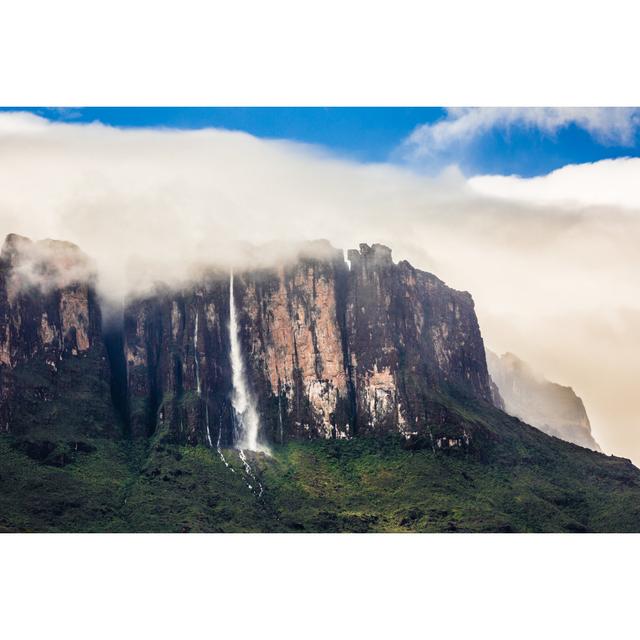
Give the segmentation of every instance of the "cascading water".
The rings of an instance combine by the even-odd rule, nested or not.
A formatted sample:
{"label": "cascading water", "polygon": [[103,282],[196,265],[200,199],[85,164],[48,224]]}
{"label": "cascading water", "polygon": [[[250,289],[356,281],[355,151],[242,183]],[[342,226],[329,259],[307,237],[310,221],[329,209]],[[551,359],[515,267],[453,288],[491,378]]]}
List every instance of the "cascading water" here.
{"label": "cascading water", "polygon": [[196,311],[194,327],[194,335],[193,339],[194,353],[194,362],[196,381],[197,394],[200,398],[201,394],[200,373],[199,367],[198,352],[198,326],[199,316],[198,311]]}
{"label": "cascading water", "polygon": [[[262,496],[264,491],[263,487],[255,475],[246,457],[244,450],[240,449],[239,452],[239,456],[245,468],[245,471],[248,477],[257,485],[258,491],[258,499]],[[247,480],[247,485],[249,489],[253,491],[254,489],[253,485]]]}
{"label": "cascading water", "polygon": [[259,442],[259,418],[248,388],[242,355],[238,328],[234,294],[234,280],[232,271],[230,278],[230,294],[229,298],[230,314],[230,322],[229,322],[233,392],[232,393],[232,404],[237,441],[236,445],[239,450],[245,450],[258,451],[269,454],[269,449],[263,444]]}
{"label": "cascading water", "polygon": [[[216,448],[218,454],[221,460],[225,465],[225,467],[229,468],[235,474],[235,469],[228,463],[222,452],[221,445],[221,438],[222,430],[221,426],[219,427]],[[207,426],[207,432],[209,437],[209,430]],[[210,443],[210,436],[209,441]]]}
{"label": "cascading water", "polygon": [[[234,429],[236,437],[236,447],[239,451],[239,456],[245,471],[244,481],[252,492],[257,492],[257,497],[261,499],[264,489],[250,465],[244,450],[259,451],[270,455],[269,447],[259,442],[259,419],[255,406],[249,393],[244,368],[239,337],[233,287],[233,273],[230,274],[230,320],[229,325],[231,352],[232,378],[233,390],[231,399],[234,419]],[[199,317],[196,311],[193,340],[194,354],[194,364],[196,381],[197,395],[201,397],[200,373],[198,355],[198,325]],[[229,470],[235,473],[235,469],[231,466],[222,453],[221,442],[222,429],[220,424],[218,431],[216,446],[216,450],[221,460]],[[205,418],[207,445],[213,448],[210,430],[209,406],[205,398]]]}
{"label": "cascading water", "polygon": [[213,447],[210,433],[209,416],[208,404],[205,401],[205,415],[206,431],[207,441],[210,449]]}
{"label": "cascading water", "polygon": [[282,405],[280,389],[280,384],[278,384],[278,410],[279,428],[280,444],[284,444],[284,431],[282,415]]}

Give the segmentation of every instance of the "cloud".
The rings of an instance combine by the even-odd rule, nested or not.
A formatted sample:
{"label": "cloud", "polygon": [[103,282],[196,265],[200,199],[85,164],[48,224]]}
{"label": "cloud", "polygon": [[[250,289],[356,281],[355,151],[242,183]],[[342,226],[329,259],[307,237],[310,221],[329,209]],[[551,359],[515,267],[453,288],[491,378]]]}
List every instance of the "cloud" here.
{"label": "cloud", "polygon": [[39,288],[42,293],[47,293],[52,290],[66,287],[74,283],[83,282],[94,283],[95,274],[95,268],[90,258],[75,245],[65,241],[47,239],[34,242],[30,239],[22,236],[12,234],[6,237],[2,250],[2,258],[8,260],[12,267],[11,276],[11,282],[8,287],[10,296],[12,291],[26,286]]}
{"label": "cloud", "polygon": [[95,261],[101,294],[111,299],[152,286],[155,280],[175,281],[189,277],[203,263],[229,268],[256,264],[254,245],[269,245],[259,256],[263,262],[290,258],[292,243],[324,237],[340,248],[354,248],[361,242],[381,242],[393,247],[394,256],[438,275],[451,286],[472,292],[485,341],[495,351],[517,353],[552,380],[573,386],[589,411],[595,436],[604,449],[640,461],[640,426],[635,391],[640,375],[640,207],[640,183],[637,162],[616,160],[560,170],[533,183],[514,178],[519,193],[507,191],[500,180],[466,179],[454,169],[431,179],[391,165],[367,165],[336,159],[309,146],[258,139],[242,133],[214,130],[189,131],[117,129],[95,124],[51,123],[36,117],[0,113],[0,234],[19,233],[37,239],[50,237],[74,242]]}
{"label": "cloud", "polygon": [[456,147],[468,145],[480,136],[494,129],[508,130],[514,127],[533,128],[547,134],[553,135],[561,129],[573,124],[587,131],[595,140],[605,145],[633,146],[640,121],[640,111],[635,108],[594,108],[522,107],[506,108],[491,107],[487,108],[450,108],[445,119],[417,127],[405,141],[402,148],[408,158],[417,160],[436,156]]}
{"label": "cloud", "polygon": [[9,139],[15,135],[24,135],[41,133],[54,125],[47,120],[30,112],[20,111],[0,114],[0,135]]}
{"label": "cloud", "polygon": [[516,176],[476,176],[470,179],[469,183],[474,190],[483,195],[540,205],[550,205],[577,208],[581,207],[610,206],[632,209],[640,209],[640,158],[619,158],[591,163],[565,166],[546,175],[533,178],[523,178]]}

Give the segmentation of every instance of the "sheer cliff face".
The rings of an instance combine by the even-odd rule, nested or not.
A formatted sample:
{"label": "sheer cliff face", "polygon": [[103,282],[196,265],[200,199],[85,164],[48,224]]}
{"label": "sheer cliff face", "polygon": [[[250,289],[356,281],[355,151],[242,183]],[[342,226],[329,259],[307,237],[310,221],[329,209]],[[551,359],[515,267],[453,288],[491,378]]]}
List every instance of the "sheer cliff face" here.
{"label": "sheer cliff face", "polygon": [[500,356],[487,350],[487,360],[491,377],[499,390],[506,412],[543,431],[548,434],[600,452],[600,447],[592,436],[589,420],[582,401],[570,387],[565,387],[548,381],[534,371],[525,363],[509,352]]}
{"label": "sheer cliff face", "polygon": [[[463,447],[470,443],[473,427],[452,416],[441,396],[459,393],[496,406],[552,435],[597,450],[582,401],[571,390],[538,377],[514,356],[488,354],[493,381],[489,376],[484,348],[470,294],[450,289],[436,277],[404,262],[394,264],[388,247],[364,244],[348,253],[348,261],[325,241],[303,247],[296,260],[275,268],[235,273],[234,292],[240,339],[248,384],[260,417],[262,439],[272,443],[294,438],[348,438],[358,434],[398,433],[409,439],[424,439],[435,448]],[[125,303],[123,330],[112,343],[103,336],[91,262],[74,244],[49,240],[38,242],[9,234],[0,252],[0,431],[37,438],[118,435],[123,427],[119,414],[125,415],[133,437],[160,436],[175,442],[227,446],[234,444],[229,322],[230,282],[229,273],[210,271],[181,291],[160,286],[148,295]]]}
{"label": "sheer cliff face", "polygon": [[415,269],[407,262],[393,264],[390,249],[380,245],[360,245],[360,251],[349,251],[348,256],[351,264],[346,309],[346,324],[349,366],[355,390],[357,431],[362,432],[397,430],[407,435],[416,435],[439,418],[433,415],[431,404],[431,391],[454,386],[487,401],[491,396],[482,341],[471,296],[465,292],[454,291],[433,275]]}
{"label": "sheer cliff face", "polygon": [[231,390],[231,373],[229,360],[228,305],[228,280],[218,274],[212,274],[197,286],[179,293],[163,289],[146,298],[129,301],[125,308],[124,321],[124,342],[131,432],[135,436],[149,436],[158,429],[171,439],[181,442],[211,444],[231,444],[232,425],[229,401]]}
{"label": "sheer cliff face", "polygon": [[64,418],[69,435],[95,435],[116,432],[116,421],[111,407],[109,367],[102,339],[100,311],[93,288],[93,278],[88,258],[73,244],[48,240],[35,243],[27,238],[11,234],[6,239],[0,254],[0,429],[18,434],[37,432],[46,433],[48,429],[59,429],[60,403],[69,405],[77,397],[90,393],[91,401],[77,404]]}
{"label": "sheer cliff face", "polygon": [[[347,438],[356,434],[398,432],[408,437],[427,435],[435,446],[459,446],[467,435],[462,428],[446,438],[437,435],[448,416],[434,399],[434,392],[454,387],[488,402],[492,398],[483,345],[470,295],[450,289],[434,276],[412,268],[408,263],[394,264],[387,247],[361,245],[360,251],[349,251],[350,269],[341,252],[316,242],[296,262],[273,269],[236,273],[234,288],[242,348],[252,393],[258,406],[263,437],[276,443],[291,438]],[[150,434],[158,427],[178,441],[215,443],[219,433],[223,444],[232,442],[231,379],[229,356],[229,278],[220,274],[206,277],[192,291],[165,291],[128,303],[125,312],[125,343],[132,431],[138,435]]]}
{"label": "sheer cliff face", "polygon": [[296,264],[269,271],[248,273],[238,278],[237,303],[240,309],[241,334],[249,364],[250,377],[267,432],[273,440],[282,441],[286,436],[303,437],[346,437],[353,435],[348,376],[345,363],[344,324],[344,289],[348,271],[341,252],[333,250],[322,259],[302,255]]}

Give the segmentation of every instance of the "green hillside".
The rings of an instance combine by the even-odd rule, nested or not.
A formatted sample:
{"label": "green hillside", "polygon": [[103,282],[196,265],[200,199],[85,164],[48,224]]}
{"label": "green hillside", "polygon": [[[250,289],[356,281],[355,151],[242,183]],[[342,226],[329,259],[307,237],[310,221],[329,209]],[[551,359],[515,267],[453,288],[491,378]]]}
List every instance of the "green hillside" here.
{"label": "green hillside", "polygon": [[475,436],[469,449],[442,451],[425,442],[409,444],[398,438],[295,442],[273,447],[272,457],[250,455],[251,466],[264,490],[260,497],[258,483],[247,474],[236,450],[223,450],[228,468],[214,449],[172,445],[157,437],[152,442],[100,439],[52,442],[0,436],[0,531],[105,532],[343,532],[535,532],[640,531],[640,471],[627,460],[605,456],[550,437],[488,406],[465,406],[463,402],[440,398],[457,422],[462,419]]}

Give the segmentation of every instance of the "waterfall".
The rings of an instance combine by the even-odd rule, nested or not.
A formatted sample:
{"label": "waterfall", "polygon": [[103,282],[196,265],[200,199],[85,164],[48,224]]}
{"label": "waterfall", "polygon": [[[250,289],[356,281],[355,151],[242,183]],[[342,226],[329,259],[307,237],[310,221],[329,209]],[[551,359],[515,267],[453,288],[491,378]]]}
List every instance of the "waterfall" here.
{"label": "waterfall", "polygon": [[200,373],[199,369],[198,352],[197,348],[198,332],[198,326],[199,314],[197,310],[196,311],[194,329],[193,343],[194,351],[194,361],[196,381],[197,393],[199,397],[201,396]]}
{"label": "waterfall", "polygon": [[352,266],[351,262],[348,258],[348,252],[345,248],[343,251],[344,262],[345,262],[347,266],[349,271],[351,271]]}
{"label": "waterfall", "polygon": [[229,326],[233,392],[232,393],[232,404],[234,415],[234,422],[237,435],[236,447],[241,450],[259,451],[269,454],[269,449],[263,444],[259,443],[259,417],[249,391],[241,349],[234,295],[234,283],[233,272],[230,274],[230,292],[229,296],[230,318]]}
{"label": "waterfall", "polygon": [[280,444],[284,444],[284,432],[282,414],[282,404],[281,395],[280,384],[278,384],[278,410],[279,428]]}
{"label": "waterfall", "polygon": [[[221,441],[222,425],[220,424],[218,431],[217,441],[216,446],[216,450],[219,457],[226,467],[231,469],[231,471],[235,473],[235,471],[229,464],[225,458],[222,452],[221,445]],[[209,416],[207,408],[207,435],[210,447],[211,445],[211,440],[209,428]]]}
{"label": "waterfall", "polygon": [[205,402],[205,412],[206,432],[207,441],[210,449],[213,447],[210,433],[209,416],[208,403]]}
{"label": "waterfall", "polygon": [[[231,468],[224,456],[221,449],[221,435],[222,429],[220,425],[218,432],[216,447],[217,454],[226,467],[231,469],[231,471],[235,473],[235,469]],[[210,431],[209,407],[207,402],[205,402],[205,410],[206,432],[207,441],[209,448],[213,448],[212,440]]]}
{"label": "waterfall", "polygon": [[[255,475],[245,455],[244,450],[240,449],[239,452],[239,456],[245,468],[245,472],[250,479],[257,485],[258,491],[257,497],[261,498],[264,492],[263,486],[259,481]],[[248,487],[252,491],[254,491],[254,487],[249,481],[245,481]]]}

